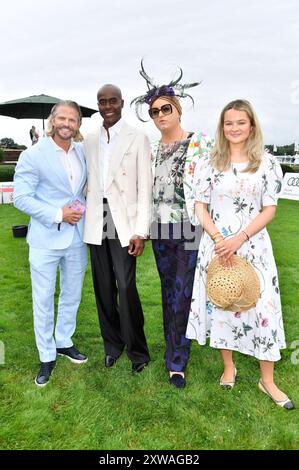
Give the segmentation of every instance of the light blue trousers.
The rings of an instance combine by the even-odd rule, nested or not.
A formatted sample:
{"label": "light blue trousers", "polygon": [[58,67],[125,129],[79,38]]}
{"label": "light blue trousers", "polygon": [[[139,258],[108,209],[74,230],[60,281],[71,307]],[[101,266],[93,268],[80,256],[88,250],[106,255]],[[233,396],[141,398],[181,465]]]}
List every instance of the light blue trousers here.
{"label": "light blue trousers", "polygon": [[[73,345],[72,338],[76,328],[76,317],[81,298],[82,287],[87,263],[87,254],[86,245],[81,242],[77,229],[75,230],[72,243],[68,248],[60,250],[49,250],[30,247],[29,252],[29,258],[31,275],[33,306],[35,339],[41,362],[48,362],[56,359],[56,348],[65,348]],[[54,337],[54,298],[56,283],[57,270],[58,266],[60,273],[60,292],[58,306],[58,311]]]}

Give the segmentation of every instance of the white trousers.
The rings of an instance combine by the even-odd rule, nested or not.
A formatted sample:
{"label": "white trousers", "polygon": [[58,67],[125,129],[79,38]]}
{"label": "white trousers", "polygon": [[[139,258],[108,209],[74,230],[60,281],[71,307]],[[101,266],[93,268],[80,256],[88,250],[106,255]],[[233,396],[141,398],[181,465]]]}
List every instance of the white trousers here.
{"label": "white trousers", "polygon": [[[75,229],[72,243],[68,248],[60,250],[42,249],[30,247],[29,252],[29,258],[31,275],[35,337],[41,363],[56,360],[56,348],[66,348],[73,345],[72,338],[76,328],[76,317],[81,298],[82,287],[87,263],[87,254],[86,245],[81,242],[78,231]],[[60,292],[58,304],[58,311],[55,332],[55,341],[54,338],[54,297],[56,285],[57,267],[60,272]]]}

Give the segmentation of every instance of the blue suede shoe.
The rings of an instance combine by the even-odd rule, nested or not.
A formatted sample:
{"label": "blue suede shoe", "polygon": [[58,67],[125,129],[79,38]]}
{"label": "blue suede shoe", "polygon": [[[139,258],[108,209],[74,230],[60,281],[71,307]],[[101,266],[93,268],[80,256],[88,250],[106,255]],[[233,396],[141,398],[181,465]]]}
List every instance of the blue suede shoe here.
{"label": "blue suede shoe", "polygon": [[170,384],[174,385],[175,387],[180,389],[185,387],[186,386],[186,382],[185,377],[184,377],[180,374],[178,374],[174,373],[169,379]]}

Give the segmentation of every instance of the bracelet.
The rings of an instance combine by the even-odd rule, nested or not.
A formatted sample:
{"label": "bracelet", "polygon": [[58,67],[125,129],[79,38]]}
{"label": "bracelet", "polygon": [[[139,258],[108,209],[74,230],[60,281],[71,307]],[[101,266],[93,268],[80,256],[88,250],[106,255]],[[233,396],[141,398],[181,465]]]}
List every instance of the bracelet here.
{"label": "bracelet", "polygon": [[247,233],[243,230],[241,233],[243,233],[245,236],[247,240],[248,241],[249,241],[249,237]]}
{"label": "bracelet", "polygon": [[223,237],[220,237],[216,238],[212,241],[214,241],[214,244],[218,244],[217,243],[224,240],[224,238]]}
{"label": "bracelet", "polygon": [[217,236],[219,235],[222,236],[220,232],[218,231],[216,232],[210,236],[213,241],[216,237]]}

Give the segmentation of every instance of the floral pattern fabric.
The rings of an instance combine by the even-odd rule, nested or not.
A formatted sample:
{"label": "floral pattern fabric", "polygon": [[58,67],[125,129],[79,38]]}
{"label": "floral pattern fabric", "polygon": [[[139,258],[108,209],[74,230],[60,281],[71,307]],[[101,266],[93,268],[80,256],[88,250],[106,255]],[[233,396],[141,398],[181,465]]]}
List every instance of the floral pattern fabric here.
{"label": "floral pattern fabric", "polygon": [[[186,336],[191,339],[196,339],[200,345],[204,345],[210,336],[210,344],[213,348],[236,350],[242,353],[253,356],[260,360],[275,361],[280,360],[280,349],[286,348],[282,316],[280,297],[277,273],[270,237],[265,227],[242,245],[237,254],[250,261],[260,278],[261,293],[256,307],[244,312],[233,312],[220,310],[209,301],[206,292],[206,279],[207,269],[210,261],[215,255],[213,242],[205,231],[202,236],[199,248],[193,291]],[[220,172],[212,168],[209,157],[205,156],[197,162],[194,174],[194,189],[191,195],[193,199],[193,205],[195,200],[207,203],[209,207],[209,212],[216,226],[225,238],[231,237],[243,230],[259,213],[263,207],[277,204],[278,193],[281,188],[282,174],[280,166],[270,154],[265,153],[260,166],[256,173],[243,172],[248,163],[233,163],[228,171]]]}
{"label": "floral pattern fabric", "polygon": [[[196,164],[200,157],[208,155],[212,145],[212,140],[204,133],[198,131],[193,133],[192,137],[180,142],[182,144],[173,147],[173,152],[169,152],[166,164],[163,163],[164,155],[161,155],[159,139],[151,143],[152,153],[152,164],[154,195],[153,212],[152,219],[164,223],[173,223],[190,220],[193,225],[199,225],[194,212],[193,175]],[[161,210],[163,204],[163,212]]]}
{"label": "floral pattern fabric", "polygon": [[202,132],[196,132],[193,136],[189,144],[185,163],[184,178],[184,190],[186,207],[189,217],[189,219],[193,225],[199,225],[199,222],[196,216],[195,211],[195,191],[194,176],[196,167],[200,160],[205,157],[208,157],[213,146],[213,140],[206,134]]}
{"label": "floral pattern fabric", "polygon": [[156,154],[153,193],[153,220],[160,223],[174,223],[188,220],[188,215],[186,210],[183,185],[183,181],[185,162],[187,150],[190,140],[190,138],[184,140],[175,142],[171,145],[167,145],[160,143]]}

